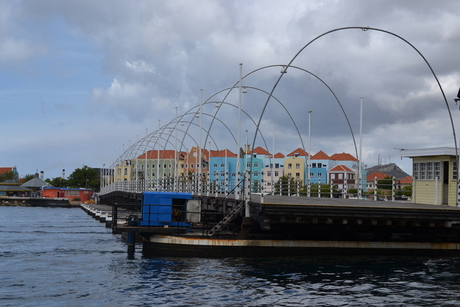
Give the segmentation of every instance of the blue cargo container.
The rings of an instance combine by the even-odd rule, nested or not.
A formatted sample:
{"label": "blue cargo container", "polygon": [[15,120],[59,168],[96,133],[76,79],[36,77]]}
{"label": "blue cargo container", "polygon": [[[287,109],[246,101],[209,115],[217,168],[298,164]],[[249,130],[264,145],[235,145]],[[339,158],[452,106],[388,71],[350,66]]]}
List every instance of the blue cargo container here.
{"label": "blue cargo container", "polygon": [[185,222],[185,213],[187,205],[187,200],[192,199],[192,193],[158,192],[143,192],[142,199],[142,206],[141,211],[142,215],[142,219],[140,223],[141,226],[173,226],[171,227],[179,226],[188,227],[191,225],[187,222]]}

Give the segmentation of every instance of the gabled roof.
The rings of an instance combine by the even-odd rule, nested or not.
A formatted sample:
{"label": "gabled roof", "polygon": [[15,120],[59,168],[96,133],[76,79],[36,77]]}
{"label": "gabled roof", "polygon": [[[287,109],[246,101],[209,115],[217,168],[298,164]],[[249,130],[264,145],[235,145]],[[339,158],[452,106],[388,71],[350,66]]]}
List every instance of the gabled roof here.
{"label": "gabled roof", "polygon": [[319,151],[319,152],[312,156],[311,159],[314,160],[329,160],[331,159],[327,154],[322,151]]}
{"label": "gabled roof", "polygon": [[373,181],[376,177],[377,179],[378,180],[386,179],[384,178],[389,176],[388,175],[384,173],[380,172],[374,172],[366,176],[367,181]]}
{"label": "gabled roof", "polygon": [[276,153],[274,156],[274,158],[286,158],[284,157],[286,156],[281,153]]}
{"label": "gabled roof", "polygon": [[288,154],[287,156],[296,156],[294,155],[298,154],[298,156],[308,156],[308,153],[302,149],[300,148],[297,149]]}
{"label": "gabled roof", "polygon": [[329,170],[331,172],[354,172],[351,169],[344,165],[338,165]]}
{"label": "gabled roof", "polygon": [[413,180],[412,176],[409,176],[405,177],[399,180],[400,183],[405,184],[412,184]]}
{"label": "gabled roof", "polygon": [[348,153],[336,153],[330,157],[331,160],[340,161],[359,161],[355,157]]}
{"label": "gabled roof", "polygon": [[225,157],[229,157],[236,158],[237,156],[237,155],[227,149],[223,149],[225,150],[219,150],[221,151],[215,150],[211,150],[211,158],[220,157],[224,158]]}
{"label": "gabled roof", "polygon": [[253,154],[270,155],[271,155],[267,150],[259,146],[260,147],[257,147],[252,151],[249,153]]}

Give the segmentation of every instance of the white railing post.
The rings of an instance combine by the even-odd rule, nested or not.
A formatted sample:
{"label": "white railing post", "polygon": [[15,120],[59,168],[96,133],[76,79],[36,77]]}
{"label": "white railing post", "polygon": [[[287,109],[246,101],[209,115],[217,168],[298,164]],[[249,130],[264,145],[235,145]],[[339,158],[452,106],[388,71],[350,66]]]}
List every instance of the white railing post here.
{"label": "white railing post", "polygon": [[395,178],[393,175],[392,180],[392,200],[394,203],[395,199],[395,195],[396,187]]}
{"label": "white railing post", "polygon": [[376,201],[378,200],[377,187],[377,177],[375,177],[374,180],[374,200]]}
{"label": "white railing post", "polygon": [[318,198],[321,198],[321,180],[322,179],[318,178]]}
{"label": "white railing post", "polygon": [[439,197],[438,193],[439,183],[439,179],[436,175],[435,180],[435,195],[434,204],[437,205],[439,204],[438,197]]}

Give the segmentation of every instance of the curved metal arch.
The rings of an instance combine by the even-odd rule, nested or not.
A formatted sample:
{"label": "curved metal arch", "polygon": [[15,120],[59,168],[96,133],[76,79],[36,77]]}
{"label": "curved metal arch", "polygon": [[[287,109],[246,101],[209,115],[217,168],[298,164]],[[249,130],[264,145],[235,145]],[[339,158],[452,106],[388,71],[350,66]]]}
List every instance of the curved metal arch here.
{"label": "curved metal arch", "polygon": [[[230,103],[223,101],[207,101],[202,104],[220,103],[221,104],[219,108],[222,107],[222,104],[237,108],[238,107]],[[193,107],[188,111],[181,116],[191,115],[195,116],[200,114],[197,112],[191,112],[194,108],[199,108],[199,104],[198,106]],[[241,111],[253,122],[254,126],[256,126],[256,122],[255,121],[246,111],[242,110]],[[262,132],[260,132],[261,137],[265,145],[266,146],[268,145],[267,144]],[[228,90],[228,88],[219,91],[212,95],[214,96],[224,91]],[[217,112],[216,110],[216,114],[212,116],[213,118],[212,123],[214,119],[217,119]],[[212,125],[210,125],[208,131],[211,131]],[[207,141],[207,136],[205,139],[205,145]],[[235,138],[232,132],[231,134],[235,140]]]}
{"label": "curved metal arch", "polygon": [[[177,121],[171,121],[171,122],[166,125],[168,125],[174,122],[175,123],[174,127],[177,127],[177,124],[180,123],[188,123],[189,125],[193,123],[195,125],[200,126],[195,123],[192,122],[194,121],[188,121],[181,120]],[[227,130],[235,141],[236,143],[236,140],[233,134],[228,126],[221,120],[217,118],[217,119]],[[201,113],[204,115],[211,117],[215,116],[214,115],[207,113]],[[213,139],[213,143],[217,146],[215,147],[218,148],[217,144],[216,144]],[[184,114],[184,116],[187,115],[192,115],[192,113],[187,114]],[[209,133],[209,130],[207,131],[203,128],[204,131],[208,133]],[[176,129],[171,127],[168,129]],[[210,135],[211,139],[213,138]],[[181,146],[183,143],[182,141]],[[183,117],[183,116],[181,117],[182,119]],[[188,132],[188,129],[187,130]],[[181,147],[182,149],[182,146]]]}
{"label": "curved metal arch", "polygon": [[[346,30],[354,29],[358,29],[364,31],[372,30],[388,34],[400,39],[406,43],[416,51],[420,55],[427,65],[435,79],[442,94],[444,99],[449,116],[451,123],[454,141],[454,143],[456,150],[456,155],[458,158],[458,153],[456,136],[454,124],[451,113],[445,94],[441,85],[434,71],[429,63],[422,53],[413,45],[409,41],[402,37],[390,31],[385,30],[377,28],[369,27],[358,27],[354,26],[352,27],[347,27],[337,28],[326,32],[314,38],[298,51],[285,68],[284,72],[286,72],[293,62],[300,54],[304,50],[315,41],[324,36],[336,32]],[[273,93],[282,78],[284,73],[281,73],[277,81],[273,87],[271,93]],[[263,115],[265,109],[268,104],[270,98],[269,96],[262,112],[259,121],[259,125]],[[361,157],[358,158],[361,160]]]}
{"label": "curved metal arch", "polygon": [[[320,81],[327,87],[334,97],[338,103],[344,115],[351,133],[355,149],[356,156],[358,156],[357,146],[353,131],[350,122],[346,113],[340,101],[334,92],[326,82],[319,77],[313,73],[305,69],[295,66],[290,66],[308,73],[316,78]],[[271,97],[273,97],[283,107],[293,123],[295,128],[297,132],[304,151],[305,151],[305,147],[303,139],[297,126],[289,111],[287,109],[273,94],[273,90],[269,93],[265,91],[261,90],[268,95],[267,101],[264,107],[264,112],[266,107]],[[267,68],[278,67],[285,67],[287,66],[278,64],[276,65],[270,65],[258,68],[248,73],[242,77],[242,80],[252,74],[256,72]],[[257,127],[256,128],[256,132],[254,135],[252,147],[256,146],[255,145],[256,137],[258,130],[262,117],[262,113]],[[227,95],[224,97],[224,101],[228,97],[229,93],[238,86],[239,80],[233,87],[229,88]],[[261,89],[255,88],[259,90]],[[252,166],[252,160],[251,163]]]}

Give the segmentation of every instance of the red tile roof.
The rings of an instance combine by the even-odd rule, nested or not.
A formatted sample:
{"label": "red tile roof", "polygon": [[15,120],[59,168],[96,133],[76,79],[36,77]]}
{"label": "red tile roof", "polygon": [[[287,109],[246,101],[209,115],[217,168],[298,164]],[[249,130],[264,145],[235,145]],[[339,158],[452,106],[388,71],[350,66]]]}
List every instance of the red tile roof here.
{"label": "red tile roof", "polygon": [[[172,158],[172,160],[175,156],[175,151],[173,150],[149,150],[147,153],[147,159],[157,159],[159,154],[160,159],[165,159]],[[144,159],[146,158],[146,154],[144,153],[137,157],[139,158],[136,159]],[[181,156],[181,152],[179,152],[178,151],[177,156],[180,160]],[[184,156],[184,153],[183,151],[182,154],[184,157],[187,153],[186,152]]]}
{"label": "red tile roof", "polygon": [[295,154],[298,154],[298,156],[308,156],[308,153],[302,149],[300,148],[297,149],[287,155],[288,156],[295,156]]}
{"label": "red tile roof", "polygon": [[5,174],[7,172],[11,172],[13,169],[13,167],[0,167],[0,174]]}
{"label": "red tile roof", "polygon": [[252,154],[256,153],[255,154],[267,155],[271,155],[267,150],[259,146],[260,147],[256,147],[253,151],[249,152]]}
{"label": "red tile roof", "polygon": [[375,178],[377,178],[377,180],[381,180],[386,178],[384,177],[388,177],[388,175],[384,173],[378,172],[374,172],[366,176],[367,181],[374,181]]}
{"label": "red tile roof", "polygon": [[330,158],[329,156],[322,151],[319,151],[319,152],[312,156],[311,159],[314,160],[329,160]]}
{"label": "red tile roof", "polygon": [[406,176],[408,177],[405,177],[399,180],[400,183],[405,184],[412,184],[413,180],[414,179],[410,176]]}
{"label": "red tile roof", "polygon": [[284,157],[286,156],[281,153],[276,153],[274,156],[274,158],[286,158]]}
{"label": "red tile roof", "polygon": [[355,157],[348,153],[336,153],[330,157],[331,160],[340,161],[359,161]]}
{"label": "red tile roof", "polygon": [[237,156],[237,155],[227,149],[223,150],[219,150],[221,151],[214,150],[211,150],[211,157],[223,157],[227,156],[228,157],[232,157],[236,158]]}
{"label": "red tile roof", "polygon": [[350,172],[354,172],[351,169],[344,165],[338,165],[336,166],[331,169],[330,168],[330,172],[345,172],[343,171]]}

